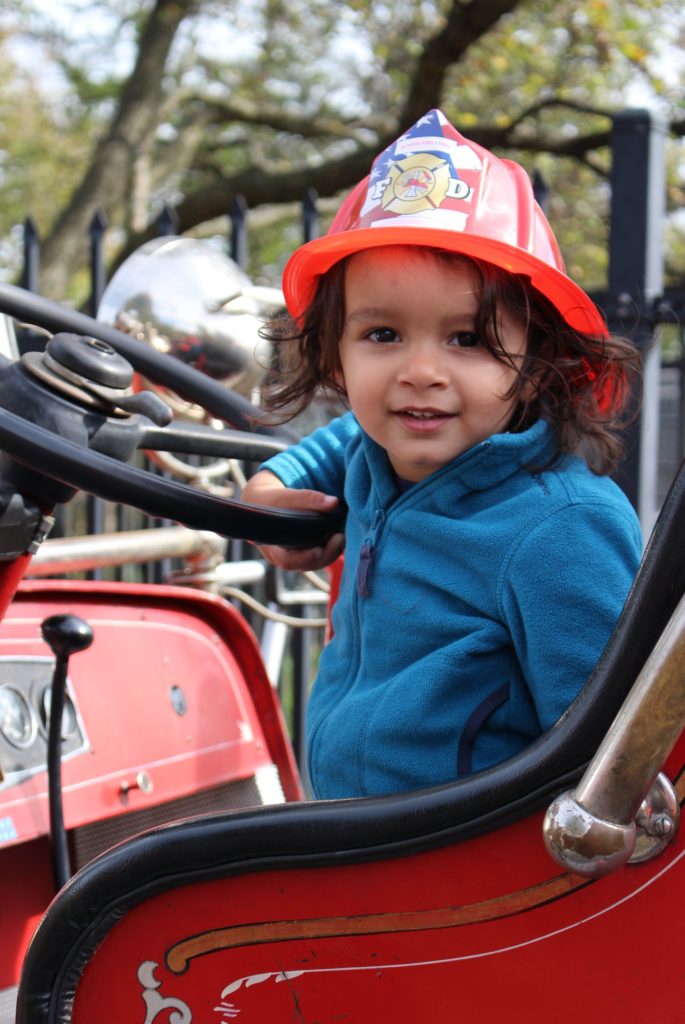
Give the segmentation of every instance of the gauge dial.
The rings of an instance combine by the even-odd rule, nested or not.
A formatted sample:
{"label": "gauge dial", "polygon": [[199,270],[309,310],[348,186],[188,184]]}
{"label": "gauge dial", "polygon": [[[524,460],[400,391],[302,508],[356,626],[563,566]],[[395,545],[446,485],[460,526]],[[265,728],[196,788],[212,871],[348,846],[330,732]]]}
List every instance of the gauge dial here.
{"label": "gauge dial", "polygon": [[15,747],[24,748],[30,745],[35,735],[35,724],[29,704],[19,691],[9,686],[0,686],[0,734]]}
{"label": "gauge dial", "polygon": [[[76,713],[73,703],[69,695],[65,693],[64,698],[64,705],[62,717],[61,735],[63,740],[72,735],[76,729],[77,724]],[[51,701],[51,687],[47,687],[43,692],[41,700],[41,716],[43,724],[47,731],[49,724]]]}

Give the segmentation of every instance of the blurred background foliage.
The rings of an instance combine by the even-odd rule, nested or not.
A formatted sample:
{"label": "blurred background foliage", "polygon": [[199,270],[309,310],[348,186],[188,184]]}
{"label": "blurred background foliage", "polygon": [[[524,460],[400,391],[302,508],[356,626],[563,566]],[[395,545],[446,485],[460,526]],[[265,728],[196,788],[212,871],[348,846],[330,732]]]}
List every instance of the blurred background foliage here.
{"label": "blurred background foliage", "polygon": [[612,114],[630,107],[649,107],[662,119],[668,135],[668,221],[665,233],[667,283],[685,288],[685,9],[677,0],[348,0],[58,0],[0,0],[0,253],[5,279],[16,277],[20,263],[20,226],[30,213],[43,240],[41,292],[79,302],[85,288],[89,224],[96,208],[108,218],[108,253],[112,267],[153,232],[150,226],[165,202],[176,207],[180,232],[225,239],[231,198],[243,193],[250,208],[249,273],[261,283],[278,284],[284,260],[301,239],[298,203],[308,186],[320,195],[323,231],[342,195],[365,174],[374,155],[426,110],[439,105],[462,133],[541,174],[549,188],[548,212],[571,274],[590,291],[606,286],[609,141]]}

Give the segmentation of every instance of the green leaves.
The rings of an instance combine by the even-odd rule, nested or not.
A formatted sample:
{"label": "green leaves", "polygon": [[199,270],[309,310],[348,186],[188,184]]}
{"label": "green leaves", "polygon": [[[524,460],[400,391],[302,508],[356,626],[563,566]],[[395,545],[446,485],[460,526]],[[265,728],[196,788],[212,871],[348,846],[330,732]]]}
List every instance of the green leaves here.
{"label": "green leaves", "polygon": [[[354,0],[339,5],[326,0],[68,0],[56,6],[37,0],[9,4],[0,1],[0,114],[1,235],[32,212],[46,241],[45,259],[55,265],[45,278],[58,298],[81,264],[84,250],[72,237],[97,205],[106,211],[111,235],[129,249],[141,240],[141,209],[153,217],[162,200],[176,202],[183,231],[225,233],[228,204],[237,191],[246,195],[251,208],[284,206],[285,216],[254,214],[265,226],[250,237],[251,273],[277,283],[283,260],[277,251],[300,241],[294,204],[308,186],[332,198],[356,184],[379,149],[398,134],[416,107],[440,106],[465,134],[543,174],[552,189],[550,213],[571,273],[589,288],[602,287],[606,271],[607,145],[612,113],[628,105],[658,104],[680,138],[685,130],[684,105],[685,63],[680,56],[685,29],[685,11],[677,0]],[[671,206],[679,206],[683,193],[683,161],[677,150],[671,160]],[[173,35],[173,45],[158,45],[155,25]],[[116,153],[116,174],[106,174]]]}

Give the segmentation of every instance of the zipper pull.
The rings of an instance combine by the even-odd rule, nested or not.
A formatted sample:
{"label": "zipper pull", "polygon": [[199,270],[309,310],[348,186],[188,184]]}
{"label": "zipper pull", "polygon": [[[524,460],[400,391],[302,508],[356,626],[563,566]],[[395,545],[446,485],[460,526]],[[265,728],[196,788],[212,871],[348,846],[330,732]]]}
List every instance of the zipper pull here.
{"label": "zipper pull", "polygon": [[367,542],[361,546],[356,576],[356,584],[357,592],[360,597],[367,597],[369,594],[369,578],[374,558],[374,548],[371,543]]}
{"label": "zipper pull", "polygon": [[385,520],[385,514],[383,509],[377,509],[370,539],[364,542],[360,550],[359,560],[357,568],[356,579],[357,594],[361,597],[369,597],[369,580],[375,556],[375,545]]}

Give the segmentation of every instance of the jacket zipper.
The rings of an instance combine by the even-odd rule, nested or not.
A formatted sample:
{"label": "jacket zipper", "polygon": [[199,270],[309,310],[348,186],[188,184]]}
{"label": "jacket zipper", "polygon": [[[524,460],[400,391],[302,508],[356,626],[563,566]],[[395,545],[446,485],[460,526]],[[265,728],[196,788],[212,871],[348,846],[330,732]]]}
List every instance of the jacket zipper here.
{"label": "jacket zipper", "polygon": [[369,535],[361,546],[356,575],[356,589],[359,597],[367,597],[369,593],[369,584],[375,558],[375,552],[379,536],[385,521],[385,511],[381,508],[377,508],[373,526]]}
{"label": "jacket zipper", "polygon": [[[347,674],[348,682],[357,678],[362,662],[361,640],[362,634],[362,611],[359,598],[368,596],[369,591],[368,584],[375,557],[375,549],[386,518],[385,511],[381,508],[376,508],[373,525],[360,550],[360,554],[356,572],[356,593],[353,597],[353,612],[356,622],[356,631],[357,643],[353,661]],[[325,717],[310,735],[308,747],[308,766],[310,770],[315,759],[315,749],[320,741],[322,728],[326,720]]]}

